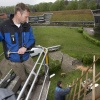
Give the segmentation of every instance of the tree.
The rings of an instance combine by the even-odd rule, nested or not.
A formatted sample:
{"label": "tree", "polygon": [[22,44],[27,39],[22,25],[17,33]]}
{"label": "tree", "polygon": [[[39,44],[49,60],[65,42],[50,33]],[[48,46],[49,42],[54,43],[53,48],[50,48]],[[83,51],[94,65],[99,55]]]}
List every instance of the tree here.
{"label": "tree", "polygon": [[64,5],[68,5],[68,0],[64,0]]}
{"label": "tree", "polygon": [[51,11],[57,11],[65,9],[64,8],[64,1],[62,0],[58,0],[52,4],[50,8]]}
{"label": "tree", "polygon": [[94,0],[92,0],[88,2],[88,9],[90,9],[95,10],[96,8],[96,1]]}
{"label": "tree", "polygon": [[88,7],[87,8],[88,5],[87,0],[80,0],[79,3],[79,4],[78,8],[81,9],[87,9]]}
{"label": "tree", "polygon": [[75,1],[71,1],[66,7],[67,10],[77,10],[78,8],[78,1],[76,0]]}
{"label": "tree", "polygon": [[51,2],[49,3],[41,3],[33,6],[34,9],[39,12],[50,11],[50,8],[52,4]]}

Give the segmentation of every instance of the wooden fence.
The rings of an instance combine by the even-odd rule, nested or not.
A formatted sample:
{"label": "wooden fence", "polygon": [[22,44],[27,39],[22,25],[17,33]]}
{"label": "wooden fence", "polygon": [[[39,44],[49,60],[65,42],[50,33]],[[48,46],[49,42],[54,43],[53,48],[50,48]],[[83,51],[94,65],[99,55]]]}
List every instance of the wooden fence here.
{"label": "wooden fence", "polygon": [[[67,95],[67,100],[100,100],[100,91],[98,92],[99,91],[95,92],[97,91],[95,90],[99,87],[100,89],[100,85],[96,83],[100,80],[100,72],[96,74],[95,71],[95,65],[96,61],[100,58],[99,56],[95,61],[95,55],[93,58],[93,62],[91,66],[86,70],[88,71],[83,72],[82,70],[81,77],[74,81],[73,79],[72,88],[69,95]],[[92,78],[92,80],[89,76],[89,69],[93,68],[91,69],[93,69]],[[96,88],[96,84],[97,85],[99,86]],[[91,95],[88,95],[89,94]]]}

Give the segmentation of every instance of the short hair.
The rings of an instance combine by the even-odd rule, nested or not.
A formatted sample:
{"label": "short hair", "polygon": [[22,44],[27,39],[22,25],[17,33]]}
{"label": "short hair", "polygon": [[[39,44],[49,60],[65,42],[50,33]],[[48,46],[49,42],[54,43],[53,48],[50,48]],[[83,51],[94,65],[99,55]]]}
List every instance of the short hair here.
{"label": "short hair", "polygon": [[57,86],[61,86],[59,85],[62,84],[62,81],[58,81],[57,84]]}
{"label": "short hair", "polygon": [[21,13],[26,10],[28,12],[30,12],[30,10],[27,5],[26,5],[23,3],[19,3],[15,6],[14,13],[15,15],[17,12],[18,11],[22,12]]}

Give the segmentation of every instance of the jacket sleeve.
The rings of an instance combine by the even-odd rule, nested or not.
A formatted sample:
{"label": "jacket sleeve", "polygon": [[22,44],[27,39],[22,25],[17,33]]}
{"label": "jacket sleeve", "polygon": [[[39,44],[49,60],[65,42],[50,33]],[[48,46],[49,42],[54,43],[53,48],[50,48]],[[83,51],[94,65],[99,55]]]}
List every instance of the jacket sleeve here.
{"label": "jacket sleeve", "polygon": [[4,34],[2,32],[1,25],[0,28],[0,43],[4,38],[2,34]]}
{"label": "jacket sleeve", "polygon": [[35,40],[33,32],[32,27],[30,27],[29,33],[30,31],[29,40],[26,45],[26,49],[27,47],[28,49],[32,47],[35,43]]}
{"label": "jacket sleeve", "polygon": [[60,91],[60,95],[63,95],[61,96],[68,94],[70,92],[71,88],[69,87],[65,89],[60,89],[59,93]]}

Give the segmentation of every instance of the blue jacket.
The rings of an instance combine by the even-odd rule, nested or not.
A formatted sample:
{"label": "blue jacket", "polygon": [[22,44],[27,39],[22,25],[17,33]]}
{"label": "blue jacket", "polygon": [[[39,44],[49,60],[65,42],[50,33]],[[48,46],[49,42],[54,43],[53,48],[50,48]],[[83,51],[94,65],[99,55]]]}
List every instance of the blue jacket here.
{"label": "blue jacket", "polygon": [[11,18],[10,19],[3,22],[0,26],[0,41],[4,42],[3,43],[4,52],[6,59],[7,59],[13,62],[22,62],[28,60],[28,59],[30,55],[31,54],[27,53],[20,55],[16,53],[17,54],[10,54],[9,58],[7,54],[8,50],[12,51],[10,52],[17,52],[19,49],[20,48],[24,46],[25,47],[28,49],[34,45],[35,41],[31,26],[27,23],[21,24],[20,28],[17,27],[13,22]]}
{"label": "blue jacket", "polygon": [[61,89],[63,88],[57,86],[55,90],[55,98],[54,96],[55,99],[53,100],[67,100],[65,99],[67,94],[69,93],[71,88],[69,87],[65,89]]}

